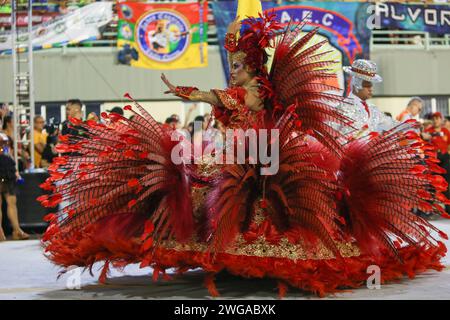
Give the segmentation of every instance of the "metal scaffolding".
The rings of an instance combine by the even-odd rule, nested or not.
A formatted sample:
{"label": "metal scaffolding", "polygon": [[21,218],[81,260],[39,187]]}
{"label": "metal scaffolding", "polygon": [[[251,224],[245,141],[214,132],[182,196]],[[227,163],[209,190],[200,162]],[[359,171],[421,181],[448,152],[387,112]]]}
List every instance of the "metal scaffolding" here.
{"label": "metal scaffolding", "polygon": [[28,0],[27,7],[27,17],[28,25],[27,30],[20,30],[17,24],[17,15],[18,9],[17,0],[12,0],[11,17],[12,51],[13,75],[13,101],[14,147],[14,158],[18,169],[19,158],[18,149],[20,143],[23,151],[29,148],[31,160],[30,170],[34,168],[34,124],[35,106],[34,93],[33,70],[33,49],[32,42],[33,38],[32,27],[32,0]]}

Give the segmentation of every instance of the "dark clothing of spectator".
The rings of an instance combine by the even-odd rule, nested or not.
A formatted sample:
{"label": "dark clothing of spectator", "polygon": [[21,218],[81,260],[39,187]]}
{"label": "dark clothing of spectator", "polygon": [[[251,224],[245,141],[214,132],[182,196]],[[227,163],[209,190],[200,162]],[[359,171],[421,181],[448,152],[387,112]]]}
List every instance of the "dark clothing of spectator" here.
{"label": "dark clothing of spectator", "polygon": [[87,131],[84,128],[70,124],[70,122],[66,120],[62,124],[61,134],[64,135],[81,136],[83,132]]}
{"label": "dark clothing of spectator", "polygon": [[45,147],[42,155],[42,159],[46,161],[48,164],[52,163],[54,158],[58,156],[58,154],[53,152],[53,149],[56,145],[58,141],[58,137],[56,136],[48,136],[47,139],[47,143]]}
{"label": "dark clothing of spectator", "polygon": [[6,193],[12,195],[16,195],[17,183],[16,172],[15,161],[8,155],[4,154],[0,154],[0,197],[2,193]]}
{"label": "dark clothing of spectator", "polygon": [[[85,128],[71,124],[70,122],[66,120],[62,124],[61,134],[64,135],[68,135],[72,137],[81,137],[85,134],[87,130]],[[62,155],[64,155],[77,156],[81,154],[77,153],[73,152],[75,153],[66,153]]]}
{"label": "dark clothing of spectator", "polygon": [[[444,170],[445,168],[446,172],[443,176],[447,183],[449,183],[449,185],[450,187],[450,154],[448,153],[444,153],[446,154],[438,154],[438,158],[440,161],[440,165]],[[446,192],[444,192],[445,196],[450,199],[450,192],[449,187],[448,187]],[[450,205],[446,205],[446,212],[450,214]]]}

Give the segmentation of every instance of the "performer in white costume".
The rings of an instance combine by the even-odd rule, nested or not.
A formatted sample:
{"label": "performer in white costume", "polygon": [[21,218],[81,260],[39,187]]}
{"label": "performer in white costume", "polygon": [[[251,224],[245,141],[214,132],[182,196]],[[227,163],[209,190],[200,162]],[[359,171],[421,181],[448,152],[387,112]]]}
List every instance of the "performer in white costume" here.
{"label": "performer in white costume", "polygon": [[383,132],[395,126],[397,122],[383,113],[374,105],[367,103],[367,100],[371,98],[373,94],[372,89],[374,83],[379,83],[383,80],[381,76],[377,74],[377,67],[375,63],[368,60],[359,59],[354,61],[351,67],[344,67],[344,72],[352,76],[351,83],[352,92],[348,95],[348,103],[339,105],[338,108],[340,108],[346,116],[353,120],[352,124],[353,128],[346,126],[339,126],[338,129],[345,134],[353,133],[355,137],[365,135],[371,132]]}

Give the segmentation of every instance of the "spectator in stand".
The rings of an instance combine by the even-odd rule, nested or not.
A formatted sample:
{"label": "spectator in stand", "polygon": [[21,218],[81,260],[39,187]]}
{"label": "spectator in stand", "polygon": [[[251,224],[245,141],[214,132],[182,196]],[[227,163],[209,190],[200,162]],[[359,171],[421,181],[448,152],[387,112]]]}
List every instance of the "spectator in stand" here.
{"label": "spectator in stand", "polygon": [[[439,164],[443,169],[448,170],[450,164],[449,159],[449,154],[448,154],[450,139],[450,131],[443,127],[443,121],[442,114],[438,112],[433,113],[425,115],[425,121],[421,124],[420,133],[423,139],[430,142],[437,150],[438,154]],[[433,215],[429,213],[424,212],[416,208],[413,212],[419,216],[426,219],[433,219]],[[450,177],[448,174],[443,174],[444,179],[448,182]],[[450,207],[446,206],[446,210],[450,209]],[[446,193],[446,196],[448,196],[448,189]]]}
{"label": "spectator in stand", "polygon": [[98,123],[99,121],[100,123],[100,120],[96,113],[94,112],[90,112],[92,113],[88,113],[90,114],[88,115],[86,120],[89,121],[89,120],[93,120]]}
{"label": "spectator in stand", "polygon": [[7,203],[7,215],[10,221],[13,230],[12,237],[13,240],[25,240],[29,238],[29,235],[24,232],[20,227],[18,216],[16,191],[17,187],[17,182],[21,177],[16,169],[16,165],[10,152],[8,136],[4,133],[0,133],[0,242],[6,240],[5,234],[1,225],[2,217],[2,197],[4,196]]}
{"label": "spectator in stand", "polygon": [[[396,118],[396,120],[400,122],[404,122],[411,119],[414,119],[422,112],[423,108],[424,102],[420,97],[414,96],[409,101],[405,110],[402,111]],[[417,129],[417,133],[421,132],[420,133],[421,135],[424,140],[430,140],[431,136],[427,133],[422,130]]]}
{"label": "spectator in stand", "polygon": [[[445,154],[441,154],[440,157],[440,162],[441,160],[440,166],[447,171],[443,174],[443,176],[449,185],[446,192],[444,193],[447,198],[450,198],[450,149],[450,145],[449,143],[447,151]],[[450,205],[445,205],[446,212],[450,214]]]}
{"label": "spectator in stand", "polygon": [[444,125],[445,128],[450,131],[450,116],[446,116],[445,118]]}
{"label": "spectator in stand", "polygon": [[45,125],[45,121],[43,117],[39,115],[37,115],[34,119],[34,162],[35,168],[42,168],[41,163],[42,155],[44,151],[45,147],[47,143],[47,139],[48,135],[44,130]]}
{"label": "spectator in stand", "polygon": [[58,138],[60,131],[57,125],[50,125],[46,127],[47,134],[48,132],[47,142],[42,155],[41,166],[44,168],[48,168],[48,166],[52,163],[54,158],[58,156],[58,154],[55,148],[58,143]]}
{"label": "spectator in stand", "polygon": [[[14,139],[13,141],[14,133],[14,127],[13,120],[12,116],[7,115],[3,120],[3,126],[2,128],[4,133],[8,136],[10,153],[13,157],[14,155]],[[18,158],[18,162],[19,172],[23,172],[27,168],[31,158],[29,153],[25,148],[23,151],[23,147],[21,143],[18,143],[18,148],[17,152]]]}
{"label": "spectator in stand", "polygon": [[[67,117],[68,119],[75,118],[73,119],[83,120],[82,105],[81,101],[77,99],[73,99],[68,101],[66,105]],[[80,126],[75,125],[71,124],[69,120],[67,120],[62,124],[61,135],[69,135],[73,137],[79,137],[85,135],[86,129]],[[67,155],[79,155],[75,152],[74,153],[70,153]]]}
{"label": "spectator in stand", "polygon": [[66,106],[66,119],[62,124],[61,135],[65,135],[69,134],[78,135],[78,130],[75,128],[71,128],[69,120],[71,118],[79,119],[82,120],[82,102],[78,99],[71,99],[67,101]]}
{"label": "spectator in stand", "polygon": [[396,120],[402,122],[406,121],[410,119],[414,119],[416,116],[420,114],[423,108],[423,100],[419,97],[412,97],[408,103],[406,109],[401,113],[397,116]]}
{"label": "spectator in stand", "polygon": [[124,116],[124,112],[122,108],[118,106],[115,107],[110,110],[106,110],[110,113],[114,113],[117,114],[121,116]]}
{"label": "spectator in stand", "polygon": [[[449,156],[450,148],[450,130],[445,127],[442,116],[439,112],[435,112],[432,117],[432,126],[425,130],[430,133],[431,137],[431,142],[434,146],[438,148],[438,158],[440,161],[439,165],[447,171],[442,175],[445,179],[449,186],[445,194],[449,199],[450,195],[450,154]],[[447,213],[450,213],[450,206],[446,204],[445,209]]]}
{"label": "spectator in stand", "polygon": [[10,146],[14,145],[13,144],[12,138],[14,135],[14,129],[12,116],[6,115],[3,120],[3,124],[2,129],[4,134],[5,133],[8,137],[10,142]]}
{"label": "spectator in stand", "polygon": [[[430,114],[429,118],[425,118],[422,124],[421,129],[422,134],[425,133],[426,129],[431,128],[432,126],[431,116]],[[428,133],[429,136],[430,137],[424,140],[428,140],[427,141],[431,139],[431,137]]]}
{"label": "spectator in stand", "polygon": [[174,119],[176,119],[174,120],[180,121],[180,119],[179,115],[175,114],[173,114],[169,117]]}
{"label": "spectator in stand", "polygon": [[443,127],[443,117],[440,112],[436,112],[432,114],[432,126],[426,129],[425,128],[425,132],[430,134],[431,138],[429,140],[436,148],[441,155],[447,153],[448,146],[450,142],[450,131]]}
{"label": "spectator in stand", "polygon": [[179,118],[170,116],[172,117],[167,118],[165,121],[164,126],[163,124],[163,129],[169,130],[170,129],[172,130],[179,129],[181,126]]}
{"label": "spectator in stand", "polygon": [[0,107],[0,128],[2,128],[3,124],[3,119],[9,114],[9,110],[7,105],[6,104],[2,104]]}

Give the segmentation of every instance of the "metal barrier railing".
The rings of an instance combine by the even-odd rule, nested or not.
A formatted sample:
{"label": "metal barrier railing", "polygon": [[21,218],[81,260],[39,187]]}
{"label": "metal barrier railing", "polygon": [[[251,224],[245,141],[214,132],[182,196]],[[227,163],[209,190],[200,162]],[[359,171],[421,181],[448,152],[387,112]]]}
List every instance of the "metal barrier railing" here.
{"label": "metal barrier railing", "polygon": [[417,49],[421,50],[438,49],[450,49],[450,35],[446,34],[440,36],[432,35],[428,32],[416,31],[404,31],[382,30],[373,30],[370,43],[370,50],[384,49]]}
{"label": "metal barrier railing", "polygon": [[[384,49],[406,49],[404,48],[421,50],[438,49],[450,49],[450,34],[439,36],[432,35],[428,32],[418,31],[402,31],[380,30],[373,30],[370,42],[370,50]],[[102,35],[102,39],[83,42],[82,46],[94,47],[105,46],[116,46],[117,31],[105,31]],[[217,33],[215,25],[210,25],[208,29],[208,44],[213,45],[218,45]]]}

